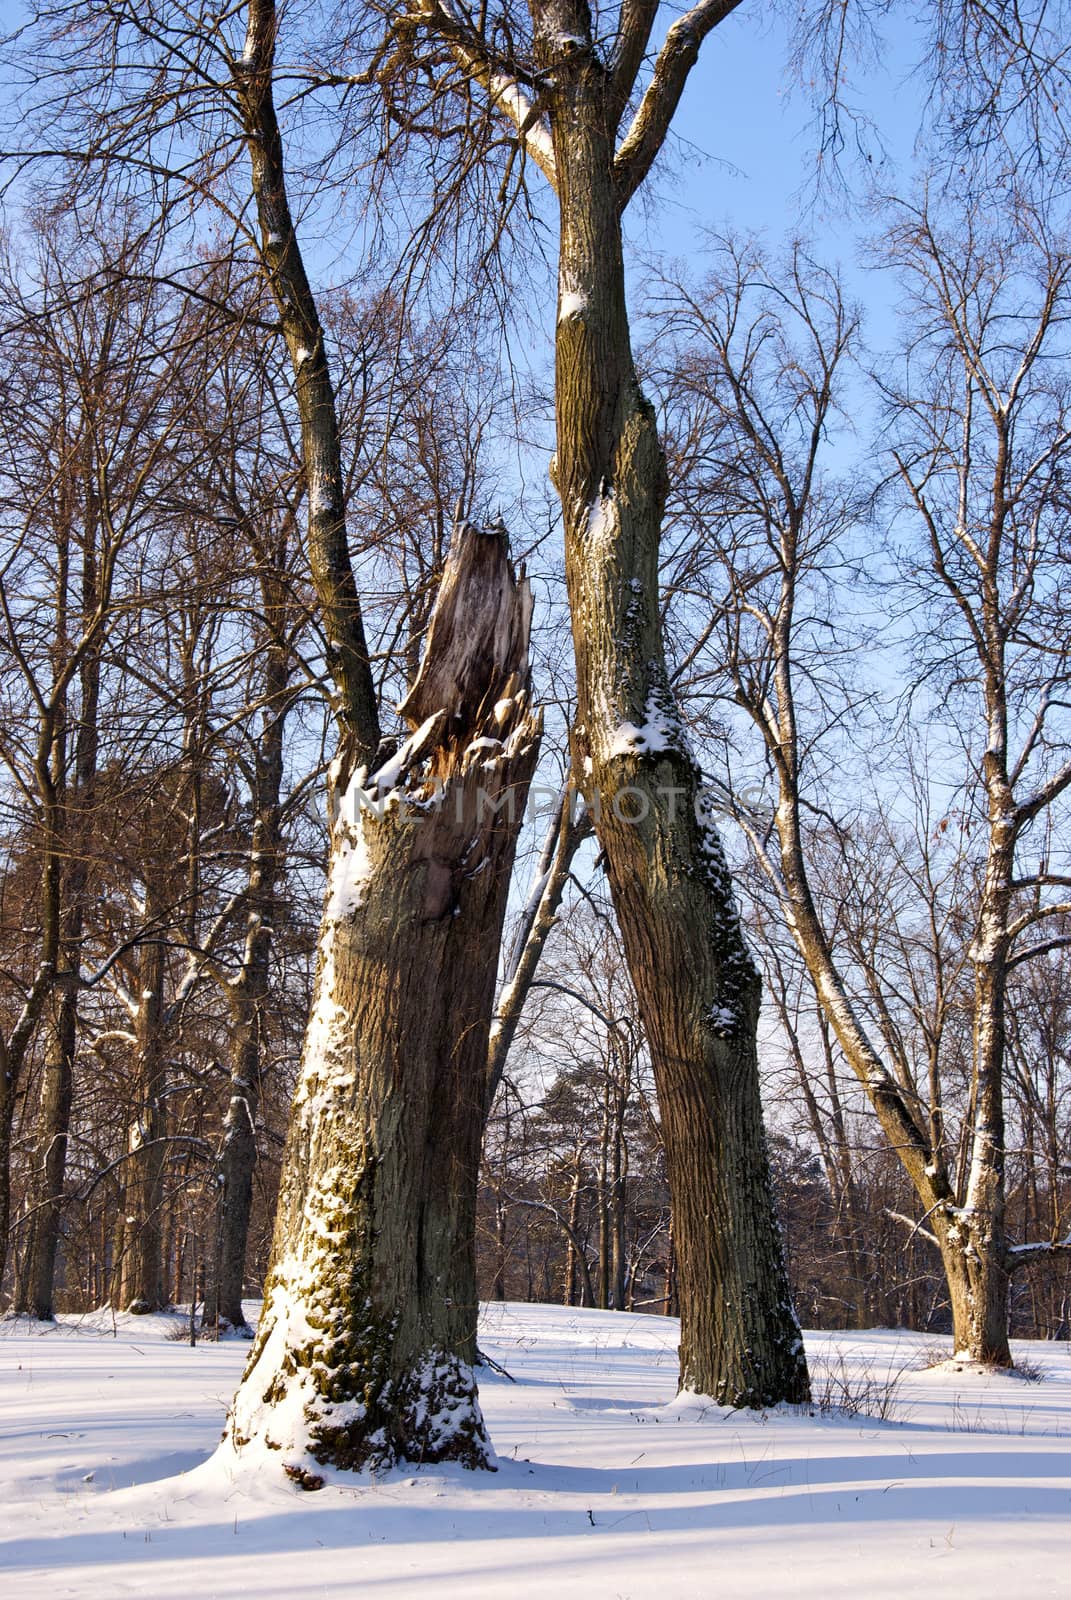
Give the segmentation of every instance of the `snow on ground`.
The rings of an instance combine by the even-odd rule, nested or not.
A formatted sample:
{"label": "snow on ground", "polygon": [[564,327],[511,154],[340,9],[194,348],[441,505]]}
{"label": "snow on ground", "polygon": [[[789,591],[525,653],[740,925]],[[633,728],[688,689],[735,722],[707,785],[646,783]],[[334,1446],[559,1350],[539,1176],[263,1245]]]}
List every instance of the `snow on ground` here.
{"label": "snow on ground", "polygon": [[67,1319],[57,1330],[20,1321],[0,1325],[0,1593],[11,1597],[256,1596],[258,1600],[330,1600],[348,1596],[501,1597],[505,1600],[733,1600],[768,1596],[847,1597],[903,1595],[926,1583],[947,1600],[994,1595],[1071,1598],[1071,1345],[1017,1344],[1041,1379],[919,1366],[949,1353],[922,1336],[887,1331],[806,1336],[817,1393],[863,1397],[872,1415],[799,1411],[735,1414],[675,1393],[675,1323],[663,1318],[508,1304],[484,1310],[481,1343],[518,1381],[485,1375],[481,1395],[500,1461],[495,1475],[432,1468],[349,1480],[309,1494],[269,1473],[237,1472],[210,1459],[247,1347],[174,1342],[175,1318]]}

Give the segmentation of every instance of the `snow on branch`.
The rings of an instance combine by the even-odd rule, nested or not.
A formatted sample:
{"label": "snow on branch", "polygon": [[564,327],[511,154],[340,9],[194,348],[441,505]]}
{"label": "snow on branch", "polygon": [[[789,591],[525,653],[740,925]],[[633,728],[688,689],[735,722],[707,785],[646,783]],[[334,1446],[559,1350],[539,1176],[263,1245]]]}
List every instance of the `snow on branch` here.
{"label": "snow on branch", "polygon": [[1006,963],[1006,970],[1010,971],[1026,962],[1034,960],[1058,950],[1071,948],[1071,936],[1059,936],[1031,946],[1008,959]]}
{"label": "snow on branch", "polygon": [[1071,1254],[1071,1234],[1061,1241],[1043,1241],[1008,1247],[1006,1266],[1009,1272],[1014,1271],[1037,1260],[1056,1255]]}
{"label": "snow on branch", "polygon": [[552,185],[556,186],[557,176],[552,141],[549,128],[526,93],[515,80],[505,75],[496,73],[490,76],[487,86],[495,105],[507,114],[516,127],[526,152],[536,163]]}
{"label": "snow on branch", "polygon": [[462,9],[447,0],[419,0],[418,13],[425,28],[443,40],[457,63],[490,97],[493,105],[511,121],[517,131],[521,145],[552,185],[556,187],[557,176],[549,125],[513,66],[502,59],[488,44],[481,31]]}
{"label": "snow on branch", "polygon": [[933,1207],[923,1218],[916,1222],[906,1215],[885,1207],[885,1214],[891,1219],[899,1222],[911,1231],[907,1242],[909,1246],[914,1237],[919,1237],[934,1246],[940,1249],[939,1240],[933,1232],[922,1225],[926,1219],[938,1207]]}
{"label": "snow on branch", "polygon": [[617,152],[614,167],[622,209],[644,180],[663,144],[688,78],[704,39],[740,4],[740,0],[701,0],[672,24],[656,61],[651,80],[642,98],[631,125]]}
{"label": "snow on branch", "polygon": [[[1037,927],[1042,921],[1052,917],[1071,917],[1071,901],[1062,901],[1033,908],[1013,922],[1009,929],[1009,938],[1015,939],[1028,928]],[[1044,954],[1071,946],[1071,935],[1058,933],[1018,951],[1008,958],[1006,967],[1009,971]]]}
{"label": "snow on branch", "polygon": [[1039,786],[1033,795],[1016,808],[1016,822],[1021,826],[1030,821],[1062,794],[1071,784],[1071,759],[1045,782]]}

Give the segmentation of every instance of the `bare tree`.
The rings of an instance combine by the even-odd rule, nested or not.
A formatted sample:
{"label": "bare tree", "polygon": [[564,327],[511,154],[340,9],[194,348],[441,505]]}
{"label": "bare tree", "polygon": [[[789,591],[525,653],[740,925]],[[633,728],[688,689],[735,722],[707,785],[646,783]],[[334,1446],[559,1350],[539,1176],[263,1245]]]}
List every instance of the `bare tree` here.
{"label": "bare tree", "polygon": [[411,731],[397,749],[382,747],[375,693],[346,533],[341,440],[323,327],[298,245],[287,193],[281,136],[273,99],[277,21],[274,4],[251,0],[244,49],[230,58],[233,86],[246,128],[265,282],[275,300],[294,375],[308,503],[308,550],[335,688],[340,747],[330,775],[330,863],[313,1006],[290,1127],[264,1312],[226,1435],[239,1451],[254,1439],[282,1451],[284,1468],[307,1487],[319,1486],[318,1463],[349,1467],[401,1457],[486,1464],[487,1447],[472,1374],[476,1317],[474,1215],[487,1043],[497,958],[519,815],[538,751],[541,720],[530,711],[528,675],[529,593],[508,565],[504,535],[458,523],[430,622],[419,671],[401,708]]}
{"label": "bare tree", "polygon": [[[529,699],[530,590],[509,564],[504,531],[458,520],[401,714],[402,738],[383,738],[375,677],[347,529],[342,425],[331,372],[329,331],[298,244],[275,91],[288,75],[276,63],[279,22],[274,4],[251,0],[242,19],[207,6],[195,21],[166,5],[40,17],[67,66],[73,37],[99,51],[86,67],[49,76],[64,100],[52,128],[83,147],[90,122],[103,160],[83,165],[83,198],[96,178],[113,188],[148,180],[178,248],[182,224],[169,199],[218,204],[236,221],[247,264],[263,284],[291,367],[304,482],[305,547],[316,598],[338,747],[329,775],[330,853],[313,1005],[287,1144],[265,1308],[226,1436],[239,1450],[255,1439],[281,1449],[280,1463],[309,1488],[319,1483],[318,1463],[352,1467],[398,1457],[486,1464],[487,1444],[472,1375],[476,1311],[473,1220],[479,1144],[484,1118],[488,1026],[513,852],[542,727]],[[109,70],[113,45],[130,70],[120,82]],[[182,139],[201,149],[189,165]]]}
{"label": "bare tree", "polygon": [[666,475],[654,414],[636,379],[626,305],[622,230],[625,208],[644,182],[661,148],[701,42],[735,6],[703,1],[672,25],[631,115],[656,16],[654,5],[622,6],[609,49],[585,0],[541,0],[524,15],[471,17],[435,0],[425,0],[404,25],[432,41],[445,79],[449,63],[488,97],[557,195],[560,227],[556,365],[557,449],[552,473],[562,506],[577,678],[574,768],[592,811],[654,1063],[673,1199],[681,1294],[681,1383],[736,1405],[759,1405],[806,1396],[806,1365],[788,1292],[772,1200],[760,1108],[756,1054],[759,979],[742,931],[719,838],[700,801],[702,774],[686,743],[667,671],[658,596],[658,546]]}
{"label": "bare tree", "polygon": [[[22,1067],[46,1005],[58,986],[68,994],[57,1015],[41,1134],[41,1152],[32,1271],[24,1292],[44,1312],[54,1250],[55,1199],[62,1176],[69,1099],[74,1008],[81,977],[80,878],[85,869],[88,818],[95,815],[96,726],[100,657],[116,608],[122,558],[143,540],[177,419],[166,403],[166,375],[157,353],[171,315],[146,293],[74,294],[46,250],[40,295],[27,299],[9,279],[8,310],[13,325],[9,348],[21,347],[37,377],[23,405],[9,409],[4,456],[6,530],[0,593],[10,665],[9,691],[19,698],[3,744],[3,758],[15,790],[28,805],[41,886],[38,947],[13,1025],[1,1043],[0,1134],[4,1147],[0,1223],[6,1248],[10,1130]],[[140,250],[121,237],[98,242],[113,263],[145,264]],[[52,547],[41,574],[35,553]],[[27,745],[20,728],[35,729]]]}
{"label": "bare tree", "polygon": [[[912,355],[903,384],[888,383],[897,479],[926,542],[910,554],[910,582],[930,608],[918,648],[946,684],[964,751],[963,801],[984,831],[985,849],[970,871],[957,859],[944,883],[922,811],[919,850],[909,860],[889,828],[877,838],[841,833],[842,875],[815,864],[815,831],[826,802],[819,769],[823,713],[830,713],[828,662],[810,646],[815,626],[832,627],[814,610],[815,588],[852,519],[854,498],[821,472],[821,455],[855,326],[835,279],[797,254],[780,282],[754,257],[731,257],[720,287],[676,294],[671,315],[693,338],[686,375],[707,415],[706,439],[720,462],[705,509],[715,519],[731,597],[722,612],[722,647],[737,701],[757,726],[778,788],[772,842],[762,818],[737,809],[809,972],[826,1018],[923,1205],[918,1225],[940,1249],[951,1298],[957,1348],[982,1361],[1006,1364],[1008,1272],[1065,1244],[1009,1246],[1004,1229],[1004,1070],[1006,975],[1052,942],[1030,931],[1065,912],[1064,902],[1043,894],[1067,881],[1059,870],[1027,871],[1015,861],[1033,821],[1058,802],[1071,781],[1060,714],[1069,657],[1059,600],[1066,529],[1060,487],[1067,444],[1065,392],[1052,363],[1061,345],[1066,259],[1042,237],[985,238],[979,226],[944,237],[924,213],[906,220],[895,236],[898,257],[917,287]],[[953,1051],[957,972],[965,962],[973,974],[967,1098],[958,1142],[953,1133],[946,1059]],[[888,897],[904,884],[924,888],[923,927],[908,927]],[[904,1030],[905,1018],[920,1041],[921,1083]]]}

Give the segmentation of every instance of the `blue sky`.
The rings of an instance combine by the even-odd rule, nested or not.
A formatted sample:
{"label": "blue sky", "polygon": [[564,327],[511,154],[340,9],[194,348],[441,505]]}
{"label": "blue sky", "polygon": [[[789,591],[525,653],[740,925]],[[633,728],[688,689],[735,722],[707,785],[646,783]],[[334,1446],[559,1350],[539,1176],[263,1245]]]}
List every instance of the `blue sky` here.
{"label": "blue sky", "polygon": [[852,293],[866,306],[868,340],[881,345],[893,332],[890,312],[896,293],[890,278],[861,263],[861,247],[875,223],[861,207],[868,186],[882,193],[910,194],[915,163],[913,149],[923,107],[924,77],[913,73],[923,47],[918,31],[901,20],[890,26],[880,60],[861,64],[847,96],[876,126],[868,141],[873,162],[865,163],[846,151],[841,170],[845,184],[816,184],[816,150],[819,134],[809,88],[795,81],[788,65],[789,41],[783,18],[770,7],[745,3],[706,40],[674,122],[675,147],[652,178],[659,191],[653,212],[644,218],[636,205],[630,227],[635,247],[686,258],[695,256],[704,226],[761,233],[773,247],[795,233],[812,239],[821,258],[840,265]]}

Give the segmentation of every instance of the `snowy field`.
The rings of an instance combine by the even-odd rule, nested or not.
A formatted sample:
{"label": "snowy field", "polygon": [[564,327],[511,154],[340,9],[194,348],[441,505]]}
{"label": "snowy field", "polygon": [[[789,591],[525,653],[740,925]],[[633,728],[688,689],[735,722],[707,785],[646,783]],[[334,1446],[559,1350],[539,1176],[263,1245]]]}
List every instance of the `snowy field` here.
{"label": "snowy field", "polygon": [[481,1394],[499,1459],[498,1473],[475,1476],[456,1470],[401,1471],[305,1493],[273,1475],[237,1473],[210,1459],[245,1353],[241,1343],[189,1347],[172,1340],[173,1318],[70,1320],[56,1330],[24,1322],[0,1324],[0,1570],[0,1595],[11,1597],[193,1596],[299,1600],[356,1596],[584,1600],[907,1595],[927,1589],[945,1599],[1071,1597],[1071,1347],[1065,1344],[1016,1345],[1038,1379],[921,1367],[939,1356],[932,1340],[896,1332],[807,1336],[816,1390],[863,1400],[873,1415],[821,1411],[741,1414],[674,1397],[676,1324],[666,1319],[523,1305],[494,1305],[482,1317],[482,1345],[517,1381],[487,1376]]}

